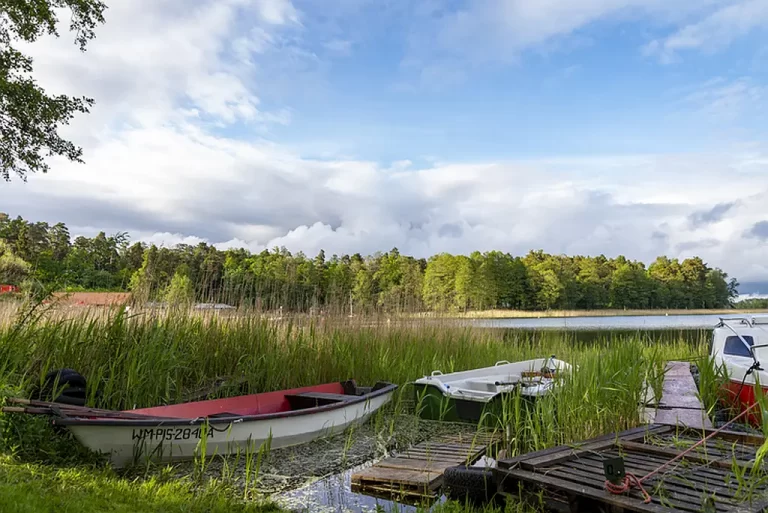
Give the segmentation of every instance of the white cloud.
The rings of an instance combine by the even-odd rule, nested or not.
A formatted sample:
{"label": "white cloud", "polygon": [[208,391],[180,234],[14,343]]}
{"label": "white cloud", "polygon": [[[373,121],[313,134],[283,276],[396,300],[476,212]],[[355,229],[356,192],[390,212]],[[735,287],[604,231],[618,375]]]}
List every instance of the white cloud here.
{"label": "white cloud", "polygon": [[686,25],[667,37],[651,41],[644,49],[645,53],[651,55],[658,55],[662,62],[671,63],[678,59],[678,53],[686,50],[703,49],[711,51],[728,45],[738,38],[759,27],[768,26],[768,3],[764,0],[744,0],[722,7],[699,21]]}
{"label": "white cloud", "polygon": [[[218,126],[288,123],[292,112],[285,108],[264,109],[259,93],[266,80],[262,55],[275,51],[310,62],[317,57],[285,34],[301,28],[301,14],[288,1],[250,3],[240,0],[210,2],[126,0],[111,5],[107,21],[84,56],[61,40],[43,40],[30,47],[41,83],[52,91],[93,96],[99,101],[93,113],[78,118],[68,134],[85,147],[86,166],[56,160],[49,175],[31,176],[26,184],[16,181],[0,187],[0,209],[35,220],[64,221],[76,231],[127,231],[142,239],[162,244],[209,242],[225,247],[246,246],[255,251],[281,245],[313,255],[322,247],[328,253],[371,253],[397,246],[402,252],[424,257],[441,251],[462,252],[497,249],[520,254],[539,247],[551,252],[624,255],[649,261],[658,255],[683,256],[695,253],[742,279],[768,279],[768,246],[757,238],[744,236],[755,224],[768,219],[768,160],[764,146],[702,154],[613,156],[463,163],[438,162],[423,167],[402,159],[386,167],[371,161],[338,158],[324,161],[307,159],[281,145],[250,137],[228,137]],[[669,20],[689,9],[682,0],[572,0],[494,3],[498,11],[474,2],[470,10],[441,18],[438,27],[446,52],[478,51],[489,42],[503,42],[499,53],[516,51],[575,30],[606,15],[644,10]],[[691,101],[733,109],[756,92],[747,82],[716,82],[689,94]],[[717,219],[691,227],[690,216],[730,201],[735,205]]]}
{"label": "white cloud", "polygon": [[758,85],[749,77],[743,77],[735,80],[728,80],[721,78],[713,79],[694,89],[683,98],[683,102],[704,114],[722,120],[733,120],[748,112],[754,113],[762,104],[766,95],[766,86]]}
{"label": "white cloud", "polygon": [[[520,254],[536,248],[559,253],[623,255],[649,261],[661,253],[684,258],[695,253],[741,279],[768,279],[768,249],[764,241],[746,235],[753,225],[768,218],[764,206],[768,196],[768,163],[757,155],[650,155],[631,157],[567,158],[469,164],[441,164],[423,169],[401,162],[386,168],[367,161],[318,161],[303,159],[272,144],[236,142],[201,132],[144,128],[126,132],[120,139],[94,149],[87,166],[61,163],[50,175],[32,177],[27,184],[15,182],[1,191],[4,208],[33,219],[62,220],[73,226],[97,226],[108,231],[126,230],[148,240],[167,244],[204,239],[221,247],[245,246],[254,251],[282,245],[311,255],[324,248],[327,253],[371,253],[397,246],[402,252],[424,257],[441,251],[460,252],[497,249]],[[719,216],[698,216],[706,221],[691,226],[690,216],[730,201],[735,205]]]}
{"label": "white cloud", "polygon": [[340,56],[348,56],[352,53],[352,41],[336,38],[326,42],[323,46],[331,53]]}
{"label": "white cloud", "polygon": [[409,41],[409,50],[402,63],[405,72],[415,72],[411,87],[441,85],[448,71],[452,81],[462,78],[465,70],[491,63],[511,64],[518,63],[523,52],[568,52],[593,43],[589,29],[598,23],[646,22],[651,35],[662,31],[672,34],[649,41],[642,50],[647,54],[659,54],[665,62],[671,60],[678,50],[698,48],[714,49],[725,45],[754,29],[768,24],[768,3],[763,0],[490,0],[479,2],[466,2],[457,10],[448,10],[443,6],[430,3],[431,8],[414,9],[409,15],[416,18]]}

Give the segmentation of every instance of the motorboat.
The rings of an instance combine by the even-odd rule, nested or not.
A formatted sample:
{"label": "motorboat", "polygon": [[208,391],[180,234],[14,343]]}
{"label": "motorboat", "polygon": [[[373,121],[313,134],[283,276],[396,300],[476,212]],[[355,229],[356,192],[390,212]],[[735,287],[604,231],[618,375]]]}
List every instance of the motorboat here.
{"label": "motorboat", "polygon": [[710,354],[716,367],[724,370],[727,378],[721,389],[724,399],[740,413],[749,408],[753,410],[747,416],[752,424],[762,424],[762,414],[757,407],[753,407],[759,393],[768,393],[768,315],[750,315],[730,318],[721,318],[713,331]]}

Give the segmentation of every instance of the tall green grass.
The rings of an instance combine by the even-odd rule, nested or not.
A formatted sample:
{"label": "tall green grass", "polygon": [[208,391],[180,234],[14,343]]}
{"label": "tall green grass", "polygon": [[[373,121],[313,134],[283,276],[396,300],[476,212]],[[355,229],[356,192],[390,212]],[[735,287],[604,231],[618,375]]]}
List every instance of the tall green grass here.
{"label": "tall green grass", "polygon": [[[28,395],[50,369],[72,368],[83,374],[88,382],[89,405],[121,410],[180,402],[197,390],[208,388],[222,378],[229,378],[237,385],[219,388],[214,396],[227,396],[284,389],[353,378],[365,386],[383,380],[402,385],[385,418],[380,413],[372,422],[391,433],[397,418],[414,410],[409,382],[438,369],[445,373],[492,365],[499,360],[516,361],[553,355],[572,364],[576,371],[565,377],[559,391],[527,407],[518,396],[508,398],[496,425],[506,433],[504,447],[509,456],[580,440],[636,426],[641,422],[639,406],[649,385],[660,394],[664,366],[667,360],[701,359],[707,352],[706,334],[695,340],[673,337],[661,343],[639,333],[611,333],[587,343],[568,332],[520,332],[462,326],[454,322],[327,319],[274,320],[254,314],[232,316],[200,315],[178,310],[159,314],[147,313],[131,314],[121,309],[86,311],[71,316],[24,314],[0,326],[0,390],[0,394]],[[34,436],[43,436],[39,423],[18,420],[4,432],[4,452],[17,452],[7,444],[34,444]]]}
{"label": "tall green grass", "polygon": [[[222,389],[221,395],[269,391],[353,378],[362,384],[383,380],[403,384],[440,368],[444,373],[490,365],[499,360],[513,361],[552,355],[583,367],[584,386],[635,387],[640,366],[665,359],[686,358],[697,351],[689,342],[677,341],[659,347],[634,335],[612,336],[586,347],[570,340],[568,334],[553,332],[520,335],[499,330],[462,327],[454,324],[412,323],[391,326],[380,323],[365,324],[300,322],[276,323],[260,316],[219,317],[186,315],[183,311],[169,315],[130,315],[121,310],[113,310],[110,315],[86,312],[70,318],[42,319],[0,329],[0,366],[5,380],[27,389],[36,384],[51,368],[73,368],[87,377],[91,402],[105,408],[123,409],[179,402],[189,393],[212,385],[219,378],[235,378],[242,385],[234,390]],[[588,401],[592,392],[582,390]]]}

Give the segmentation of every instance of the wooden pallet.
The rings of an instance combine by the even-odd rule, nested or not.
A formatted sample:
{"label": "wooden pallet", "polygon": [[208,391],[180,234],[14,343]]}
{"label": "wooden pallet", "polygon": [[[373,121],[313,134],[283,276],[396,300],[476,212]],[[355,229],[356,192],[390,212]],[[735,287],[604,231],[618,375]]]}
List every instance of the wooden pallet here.
{"label": "wooden pallet", "polygon": [[447,468],[462,464],[472,464],[488,453],[488,449],[501,440],[501,434],[479,432],[472,434],[460,434],[444,435],[416,445],[402,453],[385,459],[351,476],[352,490],[380,497],[396,498],[402,502],[414,502],[425,499],[435,499],[443,481],[443,473]]}
{"label": "wooden pallet", "polygon": [[[745,502],[739,498],[738,481],[731,465],[751,468],[757,449],[766,441],[763,437],[727,431],[721,432],[644,483],[644,487],[652,496],[651,504],[644,504],[642,494],[635,488],[628,494],[616,495],[606,491],[603,459],[622,456],[626,470],[641,478],[676,457],[684,450],[711,433],[712,429],[694,429],[655,424],[585,441],[573,446],[563,446],[498,461],[494,476],[500,491],[517,495],[520,486],[528,490],[544,491],[550,507],[555,510],[571,512],[590,511],[623,511],[663,513],[675,511],[750,512],[768,511],[768,483],[758,484],[753,491],[752,502]],[[703,504],[707,496],[714,498],[713,509],[707,510]]]}

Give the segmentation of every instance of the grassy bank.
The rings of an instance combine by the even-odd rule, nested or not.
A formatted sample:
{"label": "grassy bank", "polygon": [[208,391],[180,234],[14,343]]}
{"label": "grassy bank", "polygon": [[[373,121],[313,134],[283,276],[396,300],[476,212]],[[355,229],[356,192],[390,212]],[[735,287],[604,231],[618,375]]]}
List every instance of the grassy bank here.
{"label": "grassy bank", "polygon": [[[398,429],[397,419],[410,414],[414,408],[407,383],[436,369],[447,372],[491,365],[497,361],[536,358],[552,354],[577,366],[580,371],[567,378],[561,393],[543,398],[534,409],[523,408],[519,401],[511,401],[498,421],[509,428],[506,450],[513,455],[633,427],[640,423],[637,405],[644,395],[644,382],[658,387],[665,360],[698,358],[706,354],[707,332],[693,340],[676,339],[660,345],[635,333],[607,334],[601,339],[585,344],[566,332],[523,333],[416,322],[403,325],[349,321],[332,323],[294,322],[275,323],[258,316],[225,317],[190,315],[185,312],[131,315],[119,310],[83,311],[73,317],[18,315],[0,328],[0,386],[6,394],[27,395],[50,369],[72,367],[87,377],[90,406],[123,409],[178,402],[226,377],[239,385],[219,388],[217,396],[261,392],[354,378],[362,385],[385,379],[401,385],[399,397],[371,423],[385,441]],[[44,510],[58,501],[58,491],[75,485],[84,495],[78,501],[92,502],[94,512],[115,493],[136,511],[154,511],[164,506],[150,497],[169,495],[170,504],[199,504],[219,500],[224,508],[247,498],[221,484],[221,479],[196,480],[193,484],[162,481],[163,469],[154,469],[134,479],[97,466],[68,437],[53,433],[41,419],[29,419],[16,415],[3,415],[2,422],[0,489],[12,487],[19,498]],[[269,504],[246,502],[250,508],[271,508]],[[73,474],[93,485],[76,485]],[[35,484],[37,474],[51,486]],[[141,490],[148,486],[155,491],[145,496]]]}

